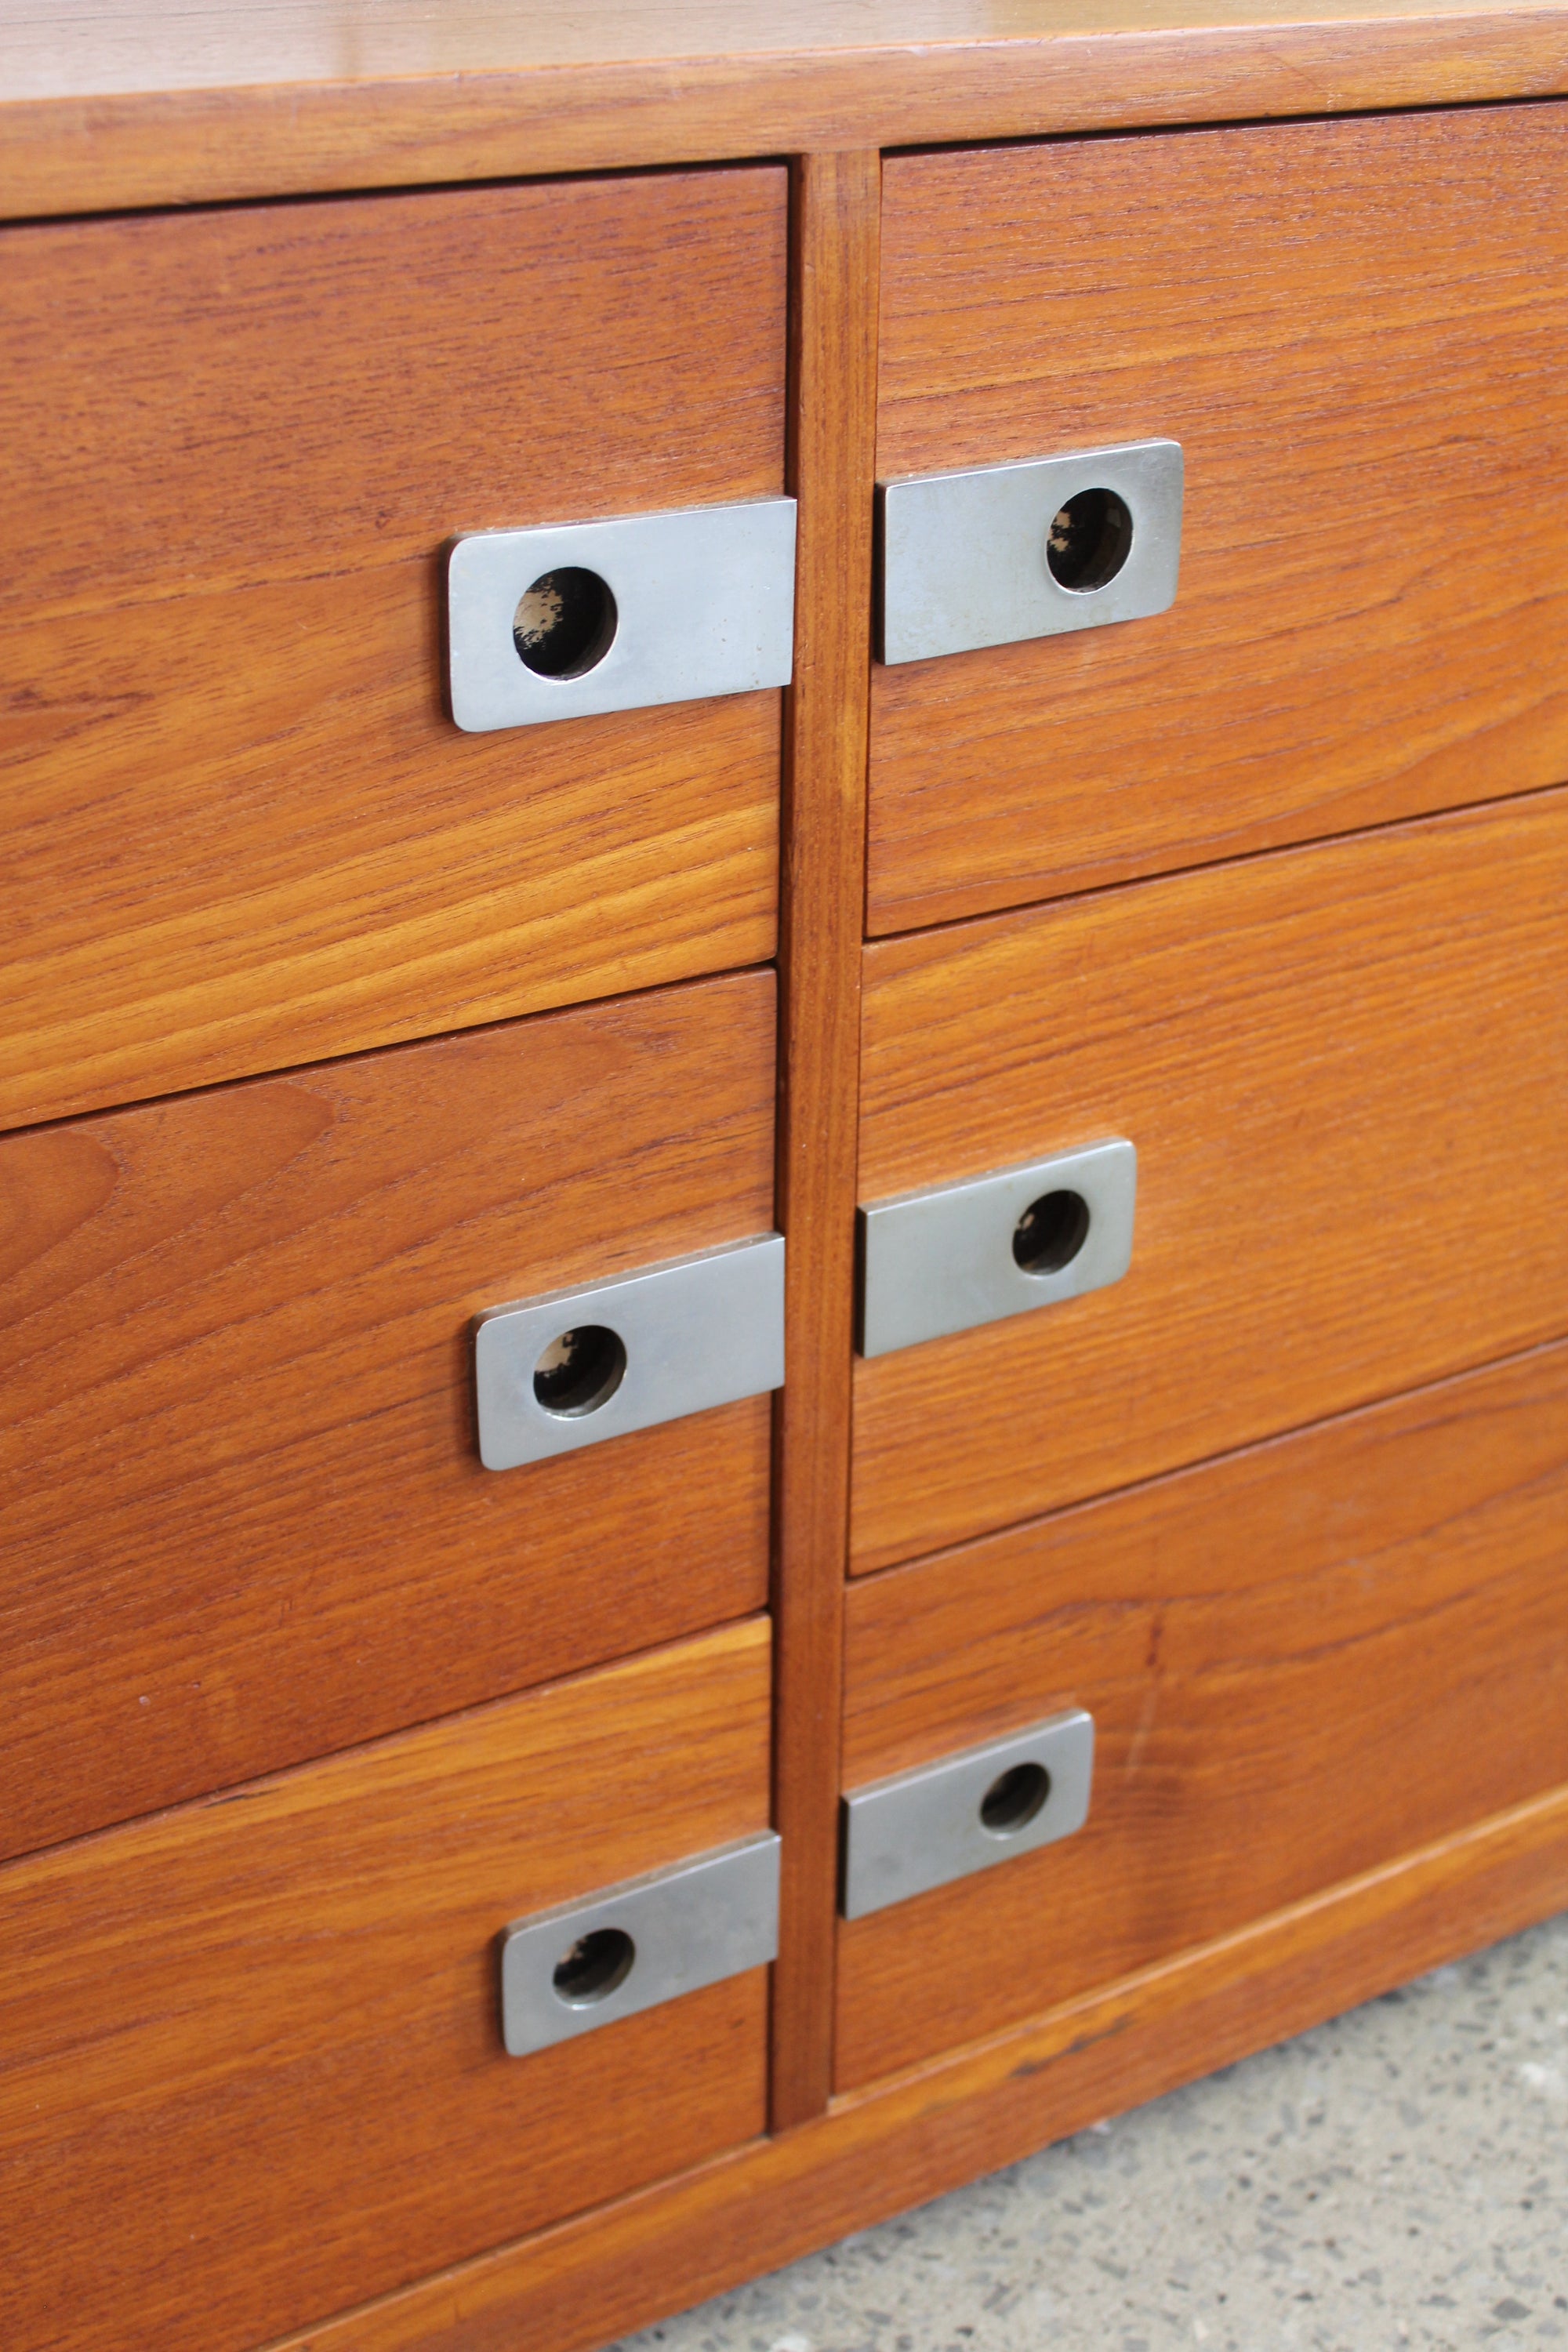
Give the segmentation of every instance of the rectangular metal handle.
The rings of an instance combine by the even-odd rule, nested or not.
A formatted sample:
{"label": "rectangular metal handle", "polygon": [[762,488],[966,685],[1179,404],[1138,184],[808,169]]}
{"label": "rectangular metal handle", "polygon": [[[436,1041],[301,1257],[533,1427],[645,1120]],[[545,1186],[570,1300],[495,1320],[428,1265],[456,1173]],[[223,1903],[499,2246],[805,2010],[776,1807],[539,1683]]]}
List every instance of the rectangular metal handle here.
{"label": "rectangular metal handle", "polygon": [[503,1935],[500,1952],[500,2007],[503,2042],[509,2054],[521,2057],[772,1961],[777,1952],[780,1841],[772,1831],[513,1924]]}
{"label": "rectangular metal handle", "polygon": [[449,553],[447,584],[449,689],[453,719],[465,731],[486,731],[784,686],[792,675],[795,501],[778,499],[542,528],[478,531],[457,539]]}
{"label": "rectangular metal handle", "polygon": [[784,1238],[771,1234],[600,1283],[489,1310],[478,1319],[474,1335],[479,1456],[491,1471],[512,1468],[777,1388],[784,1383]]}
{"label": "rectangular metal handle", "polygon": [[881,563],[879,655],[892,665],[1152,616],[1169,608],[1176,594],[1184,488],[1184,452],[1174,440],[1154,439],[1101,449],[892,481],[879,488]]}
{"label": "rectangular metal handle", "polygon": [[945,1186],[862,1205],[858,1212],[861,1271],[858,1346],[868,1358],[1065,1300],[1121,1280],[1131,1262],[1138,1155],[1130,1140],[1113,1139]]}
{"label": "rectangular metal handle", "polygon": [[1080,1830],[1088,1815],[1093,1771],[1094,1725],[1087,1712],[1075,1708],[1016,1733],[849,1793],[843,1801],[843,1908],[846,1918],[858,1917],[1067,1837]]}

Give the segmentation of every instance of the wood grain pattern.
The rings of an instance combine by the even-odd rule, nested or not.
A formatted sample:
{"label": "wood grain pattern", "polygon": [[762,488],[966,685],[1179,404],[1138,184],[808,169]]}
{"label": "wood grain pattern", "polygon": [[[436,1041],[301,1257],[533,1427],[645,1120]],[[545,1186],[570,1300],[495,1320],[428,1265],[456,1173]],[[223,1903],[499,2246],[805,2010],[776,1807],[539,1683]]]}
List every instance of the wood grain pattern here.
{"label": "wood grain pattern", "polygon": [[849,1596],[844,1777],[851,1788],[1081,1705],[1096,1720],[1094,1796],[1089,1822],[1073,1839],[844,1927],[839,1943],[837,2084],[847,2088],[1020,2020],[1277,1910],[1568,1780],[1568,1347],[1559,1346],[862,1582]]}
{"label": "wood grain pattern", "polygon": [[1014,138],[1097,128],[1468,102],[1568,89],[1568,16],[1559,5],[1484,8],[1458,0],[1366,0],[1304,12],[1299,0],[1254,0],[1243,16],[1179,0],[789,0],[763,13],[735,0],[586,0],[570,9],[459,0],[437,12],[388,4],[369,14],[348,0],[291,0],[261,12],[226,0],[174,19],[123,0],[83,11],[56,0],[7,12],[5,103],[0,110],[0,210],[30,215],[391,184],[905,144]]}
{"label": "wood grain pattern", "polygon": [[769,168],[17,229],[0,245],[0,310],[11,366],[0,446],[0,507],[11,555],[0,590],[0,735],[7,758],[0,1122],[13,1125],[764,958],[774,947],[780,698],[769,693],[479,736],[462,735],[443,713],[441,546],[454,531],[750,498],[783,488],[786,175]]}
{"label": "wood grain pattern", "polygon": [[868,654],[869,637],[879,160],[874,153],[803,157],[796,167],[792,394],[792,480],[799,499],[796,673],[788,698],[781,950],[783,1025],[779,1149],[780,1218],[787,1236],[786,1385],[777,1399],[774,1602],[778,1703],[774,1816],[784,1842],[780,1957],[774,1973],[773,2115],[775,2129],[796,2125],[825,2105],[829,2085],[837,1850],[837,1750],[848,1496]]}
{"label": "wood grain pattern", "polygon": [[883,478],[1165,435],[1184,445],[1186,484],[1179,595],[1169,613],[1147,621],[874,672],[869,802],[868,928],[881,933],[1568,779],[1568,702],[1559,649],[1568,625],[1568,480],[1542,467],[1541,451],[1568,430],[1568,319],[1558,293],[1568,269],[1568,108],[1544,106],[898,158],[888,168],[878,472]]}
{"label": "wood grain pattern", "polygon": [[122,2352],[130,2313],[139,2339],[178,2352],[228,2352],[747,2138],[762,2126],[764,2097],[765,1971],[757,1971],[520,2062],[503,2055],[495,2014],[495,1938],[508,1921],[755,1831],[767,1821],[768,1634],[758,1621],[12,1865],[0,1874],[0,2204],[7,2216],[6,2328],[12,2343]]}
{"label": "wood grain pattern", "polygon": [[1560,1791],[992,2040],[845,2098],[801,2130],[758,2142],[608,2210],[508,2247],[289,2340],[275,2352],[587,2352],[628,2331],[1019,2158],[1043,2145],[1315,2024],[1418,1973],[1548,1916],[1568,1901],[1568,1791]]}
{"label": "wood grain pattern", "polygon": [[187,1097],[0,1140],[1,1455],[6,1570],[0,1603],[0,1851],[14,1852],[221,1786],[762,1607],[768,1579],[769,1400],[759,1398],[512,1473],[485,1473],[472,1434],[470,1317],[479,1308],[766,1231],[773,1218],[773,982],[768,973],[731,977]]}
{"label": "wood grain pattern", "polygon": [[866,977],[861,1197],[869,1201],[1122,1134],[1139,1148],[1139,1186],[1132,1266],[1121,1283],[1064,1304],[858,1365],[852,1542],[859,1567],[881,1565],[1559,1336],[1568,1325],[1568,795],[1554,793],[872,947]]}

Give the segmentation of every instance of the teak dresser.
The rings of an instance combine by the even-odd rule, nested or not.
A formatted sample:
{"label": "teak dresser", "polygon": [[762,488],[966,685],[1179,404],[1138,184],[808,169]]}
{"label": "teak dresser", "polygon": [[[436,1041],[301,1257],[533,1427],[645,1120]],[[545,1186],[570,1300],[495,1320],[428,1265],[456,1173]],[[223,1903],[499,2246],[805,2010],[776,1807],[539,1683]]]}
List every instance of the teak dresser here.
{"label": "teak dresser", "polygon": [[3,920],[0,926],[0,2335],[8,2352],[580,2352],[1299,2029],[1568,1903],[1568,8],[1147,0],[829,0],[142,6],[13,0],[0,40]]}

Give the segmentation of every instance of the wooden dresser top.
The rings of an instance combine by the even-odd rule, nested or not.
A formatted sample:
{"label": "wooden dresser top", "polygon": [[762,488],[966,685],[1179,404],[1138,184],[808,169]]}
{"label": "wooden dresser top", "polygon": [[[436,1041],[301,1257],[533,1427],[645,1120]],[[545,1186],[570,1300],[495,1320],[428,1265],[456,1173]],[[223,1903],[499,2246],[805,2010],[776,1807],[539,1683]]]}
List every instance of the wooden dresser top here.
{"label": "wooden dresser top", "polygon": [[153,12],[143,0],[7,0],[0,15],[0,218],[779,154],[1558,95],[1568,90],[1568,5],[1480,6],[1472,0],[190,0]]}

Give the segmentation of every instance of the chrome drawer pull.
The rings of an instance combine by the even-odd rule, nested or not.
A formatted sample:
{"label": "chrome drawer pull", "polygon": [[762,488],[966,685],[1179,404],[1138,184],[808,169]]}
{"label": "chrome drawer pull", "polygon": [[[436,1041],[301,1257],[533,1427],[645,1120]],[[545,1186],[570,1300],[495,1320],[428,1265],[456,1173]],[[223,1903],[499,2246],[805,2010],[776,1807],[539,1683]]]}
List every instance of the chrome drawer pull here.
{"label": "chrome drawer pull", "polygon": [[881,562],[879,654],[892,665],[1152,616],[1167,609],[1176,597],[1184,463],[1178,442],[1155,439],[1100,450],[892,481],[879,487]]}
{"label": "chrome drawer pull", "polygon": [[784,1384],[784,1238],[770,1234],[611,1280],[489,1310],[478,1319],[475,1333],[475,1376],[480,1458],[489,1470],[513,1468],[777,1388]]}
{"label": "chrome drawer pull", "polygon": [[781,499],[528,530],[481,531],[459,537],[450,550],[447,578],[449,693],[453,719],[465,731],[484,731],[781,687],[792,675],[795,502]]}
{"label": "chrome drawer pull", "polygon": [[861,1206],[858,1211],[861,1276],[858,1346],[862,1356],[872,1357],[1060,1301],[1118,1282],[1131,1263],[1138,1156],[1131,1141],[1116,1139],[985,1176]]}
{"label": "chrome drawer pull", "polygon": [[1087,1712],[1075,1708],[1020,1732],[849,1793],[843,1800],[842,1908],[852,1920],[1073,1834],[1087,1820],[1093,1772],[1094,1725]]}
{"label": "chrome drawer pull", "polygon": [[507,2054],[521,2057],[772,1961],[777,1950],[781,1841],[770,1832],[516,1923],[504,1931],[500,1950],[500,2015]]}

